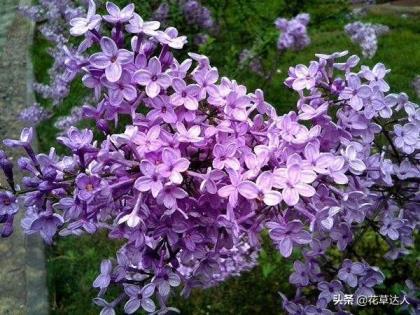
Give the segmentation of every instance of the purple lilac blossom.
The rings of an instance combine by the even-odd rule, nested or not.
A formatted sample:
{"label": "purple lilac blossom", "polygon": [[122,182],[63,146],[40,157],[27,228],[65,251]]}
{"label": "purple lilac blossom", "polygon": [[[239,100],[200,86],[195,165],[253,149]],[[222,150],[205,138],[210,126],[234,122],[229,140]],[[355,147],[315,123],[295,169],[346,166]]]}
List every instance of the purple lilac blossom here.
{"label": "purple lilac blossom", "polygon": [[[26,234],[39,233],[48,244],[57,236],[92,234],[106,229],[110,239],[118,240],[121,245],[114,259],[105,259],[93,284],[100,291],[94,303],[102,308],[102,314],[113,314],[122,305],[129,314],[141,309],[149,313],[174,311],[166,305],[170,294],[180,287],[185,297],[195,288],[207,288],[255,267],[261,247],[263,230],[269,229],[269,237],[284,257],[292,257],[293,249],[302,249],[302,256],[295,263],[289,279],[298,289],[293,301],[282,295],[284,310],[291,314],[328,314],[354,310],[345,306],[339,309],[330,302],[332,292],[370,296],[385,279],[378,267],[372,266],[353,255],[358,233],[368,228],[382,236],[388,249],[387,259],[398,259],[408,253],[419,224],[419,145],[420,110],[405,94],[388,93],[391,89],[386,80],[388,69],[380,63],[371,68],[358,65],[358,57],[341,60],[347,53],[320,54],[310,64],[291,67],[285,85],[299,95],[297,110],[281,115],[266,101],[261,90],[250,92],[238,82],[219,75],[206,56],[190,53],[190,60],[177,60],[173,51],[183,47],[187,39],[174,28],[158,29],[139,35],[126,32],[126,26],[140,22],[129,6],[126,11],[109,4],[111,18],[100,20],[107,26],[86,32],[79,48],[67,52],[71,61],[81,57],[82,63],[68,61],[66,65],[74,76],[85,75],[84,82],[96,97],[96,106],[83,106],[83,118],[94,120],[102,136],[97,138],[93,128],[81,130],[72,125],[58,140],[71,153],[59,157],[53,148],[46,154],[37,154],[32,147],[33,128],[24,128],[19,140],[6,139],[2,142],[9,148],[24,149],[27,155],[19,158],[17,165],[25,175],[21,182],[15,184],[12,161],[0,150],[0,166],[9,186],[0,193],[0,233],[4,238],[12,233],[17,201],[27,210],[21,223]],[[122,71],[108,73],[104,69],[117,60],[124,48],[131,57],[115,66]],[[331,262],[332,268],[325,268],[325,259],[330,248],[341,258]],[[92,46],[92,51],[112,51],[95,61],[85,48]],[[305,297],[303,287],[310,285],[321,292]],[[119,289],[121,294],[113,299],[113,289]]]}
{"label": "purple lilac blossom", "polygon": [[358,22],[349,23],[345,27],[345,31],[350,37],[353,42],[360,45],[362,52],[363,56],[367,58],[371,58],[375,55],[378,48],[378,37],[383,35],[389,32],[389,28],[387,26],[379,24],[364,23],[356,21]]}
{"label": "purple lilac blossom", "polygon": [[284,18],[280,18],[276,19],[275,24],[277,28],[281,33],[277,43],[277,47],[280,51],[290,49],[296,51],[301,50],[310,44],[310,39],[307,33],[307,26],[310,20],[309,14],[305,13],[301,13],[295,17],[290,20]]}

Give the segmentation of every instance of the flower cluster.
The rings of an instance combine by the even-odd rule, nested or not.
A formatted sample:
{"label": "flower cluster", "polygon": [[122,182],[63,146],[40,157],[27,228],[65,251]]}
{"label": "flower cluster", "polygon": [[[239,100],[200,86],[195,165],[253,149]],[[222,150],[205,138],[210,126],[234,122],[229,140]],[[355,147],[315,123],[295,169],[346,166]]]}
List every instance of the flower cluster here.
{"label": "flower cluster", "polygon": [[354,22],[346,25],[345,27],[345,31],[350,37],[353,42],[359,44],[362,50],[363,56],[367,58],[371,58],[375,55],[378,48],[378,37],[383,35],[389,32],[388,26],[379,24],[375,24],[358,22]]}
{"label": "flower cluster", "polygon": [[[115,259],[104,259],[93,285],[100,292],[94,302],[102,308],[102,314],[114,314],[116,306],[123,303],[126,314],[131,314],[141,309],[149,313],[175,310],[166,305],[173,288],[182,287],[182,294],[187,296],[193,288],[211,286],[254,266],[261,246],[261,232],[267,230],[272,241],[284,257],[290,257],[294,250],[300,249],[304,256],[295,262],[289,282],[298,288],[293,301],[284,297],[283,307],[291,314],[304,313],[330,314],[335,307],[331,302],[333,294],[350,293],[369,295],[385,278],[379,269],[351,255],[362,230],[369,228],[385,239],[389,247],[387,259],[396,259],[407,253],[419,223],[419,146],[420,109],[403,94],[392,94],[384,78],[389,71],[381,63],[372,68],[363,66],[357,71],[358,57],[352,56],[343,62],[338,62],[347,52],[321,55],[308,66],[300,65],[291,68],[285,84],[299,94],[297,109],[279,117],[274,107],[265,101],[261,89],[249,94],[245,86],[220,75],[206,56],[190,53],[190,59],[178,62],[172,50],[182,49],[187,40],[173,26],[161,31],[157,21],[144,21],[131,4],[121,9],[107,2],[108,15],[97,15],[92,1],[87,17],[72,20],[72,34],[84,36],[81,46],[96,52],[76,54],[80,65],[69,67],[72,74],[82,73],[84,84],[96,94],[97,105],[83,107],[84,117],[94,120],[103,137],[95,141],[93,130],[72,127],[58,139],[71,153],[66,156],[58,156],[53,148],[48,154],[36,154],[31,146],[32,129],[24,129],[19,140],[4,140],[5,146],[23,148],[28,155],[19,159],[17,164],[26,174],[20,185],[15,185],[11,161],[0,151],[0,165],[11,188],[0,192],[0,219],[3,237],[11,234],[19,196],[27,209],[22,225],[26,233],[38,233],[50,244],[55,236],[79,235],[107,229],[110,238],[123,241]],[[303,297],[303,287],[310,285],[319,291],[319,299],[311,302]],[[342,256],[339,265],[324,254],[334,247]],[[121,287],[121,294],[113,298],[109,287]]]}
{"label": "flower cluster", "polygon": [[35,126],[45,119],[49,116],[48,112],[41,106],[37,103],[32,104],[34,105],[28,107],[21,111],[19,115],[19,119],[29,126]]}
{"label": "flower cluster", "polygon": [[310,20],[309,14],[305,13],[301,13],[292,19],[288,20],[284,18],[279,18],[275,20],[275,25],[281,33],[278,40],[277,47],[280,51],[287,49],[295,50],[296,51],[301,50],[310,44],[310,39],[307,33],[307,26]]}
{"label": "flower cluster", "polygon": [[199,1],[193,0],[186,0],[182,5],[182,9],[186,19],[190,24],[194,24],[201,28],[206,29],[210,29],[214,27],[214,21],[212,17],[211,13],[208,8],[204,7]]}
{"label": "flower cluster", "polygon": [[69,93],[70,84],[74,78],[67,70],[68,63],[77,62],[69,57],[74,55],[75,50],[69,42],[68,24],[71,20],[81,16],[84,12],[83,8],[76,5],[76,2],[71,0],[40,0],[38,4],[30,6],[23,6],[19,8],[21,12],[30,19],[36,22],[38,29],[45,38],[52,44],[48,51],[54,62],[48,72],[49,76],[49,84],[37,83],[34,84],[34,90],[44,98],[52,100],[54,105],[59,104]]}

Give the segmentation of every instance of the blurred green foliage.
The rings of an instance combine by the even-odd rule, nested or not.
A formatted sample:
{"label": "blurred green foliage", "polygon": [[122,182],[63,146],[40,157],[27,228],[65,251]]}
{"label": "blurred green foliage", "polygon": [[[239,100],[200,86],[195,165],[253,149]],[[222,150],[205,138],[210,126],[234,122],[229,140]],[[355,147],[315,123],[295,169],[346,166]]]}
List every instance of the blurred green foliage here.
{"label": "blurred green foliage", "polygon": [[[360,54],[360,49],[350,41],[343,31],[344,25],[353,20],[346,1],[317,0],[208,0],[202,3],[212,10],[215,19],[219,25],[217,32],[210,33],[209,43],[198,47],[190,43],[186,49],[208,55],[213,65],[218,67],[220,74],[233,78],[245,85],[251,90],[262,87],[268,100],[282,113],[287,112],[295,107],[296,96],[282,85],[289,67],[300,63],[307,64],[313,59],[315,53],[331,53],[336,51],[349,50],[351,54]],[[173,305],[181,309],[183,314],[281,314],[279,291],[291,295],[292,288],[288,283],[288,277],[292,269],[290,261],[280,257],[274,248],[265,242],[258,267],[238,278],[231,279],[215,288],[194,291],[189,300],[173,297]],[[51,304],[51,314],[87,314],[97,314],[99,309],[90,302],[97,292],[90,286],[99,271],[100,261],[104,258],[113,257],[119,245],[103,233],[95,236],[73,237],[58,240],[48,251],[48,282]],[[399,15],[369,15],[363,21],[386,24],[391,28],[391,32],[380,38],[378,52],[372,60],[362,60],[363,64],[372,65],[380,61],[393,70],[387,78],[394,92],[405,91],[413,101],[419,102],[411,85],[420,61],[420,24],[416,15],[403,18]],[[382,256],[387,250],[386,244],[373,233],[367,232],[353,249],[353,253],[366,258],[370,264],[380,266],[388,278],[378,293],[389,294],[401,292],[404,280],[411,276],[420,283],[418,245],[411,255],[402,261],[384,262]],[[311,13],[309,32],[312,42],[304,51],[279,54],[276,49],[276,44],[278,33],[273,23],[277,17],[282,16],[290,18],[300,12]],[[68,113],[73,106],[78,106],[89,93],[78,80],[74,81],[71,94],[55,109],[52,117],[38,128],[40,146],[43,151],[56,144],[55,136],[57,131],[53,125],[57,118]],[[32,49],[35,77],[38,82],[48,82],[47,71],[52,62],[47,53],[48,44],[37,32]],[[271,79],[267,80],[238,65],[239,53],[246,48],[254,50],[262,57],[264,69],[270,74]],[[188,25],[176,5],[171,3],[171,16],[168,24],[176,26],[182,34],[196,34],[201,31]],[[134,1],[138,12],[147,19],[161,1],[155,0],[115,0],[120,6]],[[357,314],[399,314],[396,310],[376,308],[359,310]],[[338,261],[341,257],[338,252],[332,252],[331,256]],[[41,104],[49,106],[48,101],[38,98]]]}

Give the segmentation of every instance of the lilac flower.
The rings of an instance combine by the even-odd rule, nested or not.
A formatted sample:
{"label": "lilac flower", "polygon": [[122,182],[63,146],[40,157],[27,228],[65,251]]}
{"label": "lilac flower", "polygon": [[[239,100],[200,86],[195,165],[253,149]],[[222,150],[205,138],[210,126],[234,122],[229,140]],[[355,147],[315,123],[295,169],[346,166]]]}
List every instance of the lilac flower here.
{"label": "lilac flower", "polygon": [[187,130],[184,124],[180,123],[177,123],[176,127],[179,135],[178,136],[178,141],[183,142],[187,142],[196,143],[201,141],[204,139],[199,135],[201,134],[201,130],[200,126],[196,125],[191,127]]}
{"label": "lilac flower", "polygon": [[30,147],[31,144],[33,139],[33,128],[24,128],[21,133],[20,138],[19,140],[13,140],[9,139],[3,140],[4,145],[8,146],[9,147]]}
{"label": "lilac flower", "polygon": [[110,102],[114,105],[120,105],[124,99],[128,101],[133,101],[137,96],[137,91],[135,87],[131,83],[131,74],[127,71],[123,70],[120,79],[116,82],[106,82],[103,84],[109,88],[109,96]]}
{"label": "lilac flower", "polygon": [[368,69],[370,68],[362,65],[361,75],[370,82],[370,86],[372,87],[376,87],[382,92],[388,92],[390,88],[388,84],[384,79],[386,75],[390,70],[385,68],[385,67],[386,66],[381,63],[379,63],[374,66],[372,70]]}
{"label": "lilac flower", "polygon": [[241,184],[242,180],[241,176],[237,171],[228,168],[227,170],[226,170],[229,176],[230,183],[222,187],[218,190],[218,194],[220,197],[227,198],[229,199],[229,203],[232,207],[236,206],[238,202],[239,192],[239,185]]}
{"label": "lilac flower", "polygon": [[340,270],[338,272],[338,278],[349,285],[349,286],[353,288],[357,286],[358,280],[358,276],[362,275],[364,271],[364,267],[362,263],[358,262],[353,263],[350,259],[345,259]]}
{"label": "lilac flower", "polygon": [[297,91],[302,91],[300,90],[306,89],[310,90],[311,89],[315,86],[316,80],[315,76],[316,76],[318,69],[318,63],[316,62],[311,62],[309,68],[303,65],[298,65],[294,68],[294,72],[295,78],[292,85],[293,89]]}
{"label": "lilac flower", "polygon": [[293,265],[294,267],[294,271],[290,276],[289,278],[289,282],[298,286],[302,286],[303,287],[308,285],[310,281],[309,282],[308,266],[305,264],[299,261],[295,261]]}
{"label": "lilac flower", "polygon": [[277,28],[281,31],[278,41],[277,46],[279,50],[289,49],[296,50],[294,51],[300,50],[309,45],[310,41],[309,37],[307,33],[307,27],[306,27],[309,22],[310,18],[309,14],[305,13],[301,13],[294,18],[289,21],[283,18],[276,19],[275,24]]}
{"label": "lilac flower", "polygon": [[91,130],[86,129],[80,130],[74,127],[71,127],[67,132],[67,137],[57,137],[57,140],[64,144],[66,146],[74,151],[86,150],[87,149],[91,147],[91,143],[93,138],[93,134]]}
{"label": "lilac flower", "polygon": [[115,306],[114,303],[109,303],[105,300],[101,298],[98,297],[93,299],[93,302],[97,305],[101,307],[102,307],[102,309],[99,315],[116,315],[116,313],[114,309]]}
{"label": "lilac flower", "polygon": [[347,223],[342,222],[331,231],[330,235],[333,240],[337,241],[337,246],[339,250],[345,250],[345,249],[349,243],[353,240],[353,235]]}
{"label": "lilac flower", "polygon": [[175,28],[171,27],[168,27],[164,32],[160,31],[158,31],[158,33],[156,37],[162,44],[165,44],[172,48],[177,49],[182,49],[184,45],[185,45],[187,41],[187,37],[185,36],[178,36],[178,32]]}
{"label": "lilac flower", "polygon": [[317,288],[321,291],[319,295],[318,300],[323,299],[328,303],[333,300],[335,296],[343,296],[344,293],[342,292],[343,288],[343,286],[341,282],[337,280],[334,280],[330,282],[323,281],[318,283],[318,284]]}
{"label": "lilac flower", "polygon": [[214,84],[218,81],[219,76],[218,72],[216,68],[211,68],[213,69],[207,70],[199,71],[194,74],[194,78],[198,85],[200,89],[198,96],[201,98],[205,98],[207,93],[210,88],[214,88]]}
{"label": "lilac flower", "polygon": [[198,108],[198,102],[197,98],[199,91],[199,86],[195,84],[187,85],[183,80],[178,78],[174,78],[172,82],[173,87],[175,91],[175,93],[171,95],[170,99],[171,103],[177,106],[183,105],[186,109],[194,111]]}
{"label": "lilac flower", "polygon": [[346,175],[344,174],[345,170],[344,167],[345,161],[343,157],[336,157],[335,160],[334,158],[328,168],[328,173],[333,179],[335,183],[340,184],[344,184],[348,183],[348,179]]}
{"label": "lilac flower", "polygon": [[214,149],[213,150],[214,159],[212,164],[214,168],[222,170],[222,169],[226,168],[230,168],[234,170],[239,170],[240,166],[238,159],[235,157],[236,151],[236,145],[233,143],[224,146],[219,144],[215,145]]}
{"label": "lilac flower", "polygon": [[213,170],[209,167],[206,174],[202,175],[197,173],[195,173],[196,177],[197,175],[199,176],[203,179],[200,185],[200,190],[204,192],[205,191],[209,192],[211,194],[216,194],[217,192],[217,184],[216,182],[221,180],[225,175],[225,173],[219,170]]}
{"label": "lilac flower", "polygon": [[350,73],[347,77],[348,86],[344,88],[344,90],[340,93],[339,98],[341,100],[348,100],[351,107],[355,110],[361,110],[363,106],[363,100],[371,96],[372,92],[370,87],[367,85],[362,85],[359,76]]}
{"label": "lilac flower", "polygon": [[158,170],[161,175],[168,178],[172,183],[177,184],[181,184],[183,180],[181,173],[186,171],[191,163],[187,159],[181,158],[181,154],[177,151],[169,148],[165,148],[162,152],[162,161],[163,163],[158,166]]}
{"label": "lilac flower", "polygon": [[134,9],[134,4],[129,4],[121,10],[118,6],[111,2],[107,2],[106,4],[106,8],[109,15],[107,15],[103,16],[104,20],[110,23],[115,24],[120,23],[124,23],[128,21],[133,17]]}
{"label": "lilac flower", "polygon": [[119,49],[115,43],[111,38],[107,37],[103,37],[100,42],[102,52],[96,53],[92,55],[89,59],[90,63],[95,67],[99,69],[105,69],[105,74],[108,81],[113,82],[117,82],[120,78],[122,74],[122,66],[126,64],[131,62],[133,57],[132,53],[125,49]]}
{"label": "lilac flower", "polygon": [[142,70],[138,70],[138,71],[134,73],[133,79],[136,83],[146,87],[146,92],[149,97],[153,98],[157,96],[160,92],[162,88],[167,88],[171,83],[170,79],[168,75],[162,72],[161,63],[157,57],[150,58],[150,60],[146,69]]}
{"label": "lilac flower", "polygon": [[274,176],[273,185],[274,187],[282,189],[282,193],[283,199],[287,205],[292,206],[296,205],[299,201],[299,196],[310,197],[315,194],[315,189],[307,184],[312,182],[315,178],[315,174],[313,171],[307,170],[302,169],[298,164],[287,165],[287,168],[278,169],[274,170]]}
{"label": "lilac flower", "polygon": [[135,12],[133,16],[130,20],[128,25],[126,25],[126,30],[130,33],[140,34],[143,33],[150,36],[154,36],[158,33],[156,31],[160,28],[160,23],[156,21],[152,21],[144,22],[140,15],[136,14]]}
{"label": "lilac flower", "polygon": [[47,213],[42,213],[33,220],[29,227],[29,231],[38,231],[46,243],[51,244],[53,236],[56,234],[58,227],[62,225],[64,221],[62,217],[54,212],[54,214],[46,212]]}
{"label": "lilac flower", "polygon": [[166,208],[171,209],[176,208],[177,203],[177,199],[183,199],[187,197],[188,195],[184,190],[176,186],[170,185],[165,185],[161,191],[159,193],[157,197],[159,201],[158,202],[159,204],[163,204]]}
{"label": "lilac flower", "polygon": [[96,12],[96,5],[94,1],[93,0],[89,0],[89,7],[88,11],[87,16],[86,18],[77,17],[72,19],[69,24],[73,27],[70,29],[70,33],[74,36],[80,36],[84,34],[89,31],[94,30],[99,24],[101,20],[101,16],[97,14],[95,14]]}
{"label": "lilac flower", "polygon": [[304,228],[303,223],[297,220],[293,220],[285,224],[274,222],[268,222],[267,225],[270,230],[269,232],[272,240],[278,243],[278,247],[281,253],[284,257],[288,257],[291,255],[293,248],[293,244],[307,244],[311,242],[311,237],[309,233],[302,228]]}
{"label": "lilac flower", "polygon": [[353,55],[349,57],[345,63],[334,63],[333,67],[334,66],[337,70],[338,69],[347,73],[352,69],[357,66],[358,62],[359,64],[360,59],[357,55]]}
{"label": "lilac flower", "polygon": [[145,153],[154,151],[160,148],[161,147],[161,143],[159,139],[161,129],[159,125],[158,125],[151,127],[146,133],[134,131],[133,138],[132,140],[137,146],[135,150],[142,157]]}
{"label": "lilac flower", "polygon": [[153,121],[158,119],[160,118],[167,123],[175,123],[177,120],[177,116],[174,111],[174,110],[169,101],[169,97],[160,96],[158,96],[150,100],[150,105],[152,108],[147,114],[147,118]]}
{"label": "lilac flower", "polygon": [[48,117],[48,112],[42,107],[37,103],[34,103],[33,105],[21,111],[19,115],[19,119],[26,123],[32,126],[36,126],[37,125],[41,122]]}
{"label": "lilac flower", "polygon": [[359,158],[357,156],[358,152],[357,152],[355,147],[353,144],[349,144],[346,148],[346,149],[341,151],[343,156],[347,161],[349,165],[350,171],[354,174],[360,175],[361,174],[366,170],[366,166],[364,162]]}
{"label": "lilac flower", "polygon": [[242,182],[239,186],[239,193],[243,196],[248,199],[258,199],[262,201],[269,206],[274,206],[280,203],[282,199],[282,196],[280,192],[272,190],[272,174],[267,171],[260,174],[257,179],[255,183],[248,180]]}
{"label": "lilac flower", "polygon": [[108,258],[107,260],[103,260],[101,263],[100,271],[101,271],[100,275],[95,279],[93,283],[93,287],[104,289],[108,287],[110,283],[111,279],[112,265],[111,261]]}
{"label": "lilac flower", "polygon": [[[181,64],[176,60],[174,60],[172,65],[171,66],[169,71],[168,69],[168,74],[173,77],[176,78],[184,79],[186,75],[192,64],[192,60],[190,59],[185,59]],[[197,80],[196,80],[197,82],[199,81]]]}
{"label": "lilac flower", "polygon": [[162,179],[160,174],[155,165],[153,165],[149,160],[143,160],[140,165],[140,169],[143,175],[136,180],[133,186],[138,190],[142,192],[151,191],[152,195],[156,198],[158,194],[163,188]]}
{"label": "lilac flower", "polygon": [[168,296],[170,289],[170,287],[176,287],[180,285],[181,281],[179,275],[173,272],[169,271],[163,271],[162,274],[158,275],[153,281],[153,283],[157,286],[158,292],[159,292],[161,296],[166,297]]}
{"label": "lilac flower", "polygon": [[146,312],[150,313],[154,312],[156,308],[155,304],[151,298],[155,291],[155,284],[149,283],[140,289],[137,285],[128,285],[123,289],[130,298],[126,303],[124,307],[125,313],[130,314],[135,313],[141,306]]}
{"label": "lilac flower", "polygon": [[92,201],[92,199],[104,188],[101,184],[101,180],[99,177],[95,176],[89,176],[85,174],[80,174],[76,179],[76,185],[78,189],[78,197],[82,200],[88,202]]}
{"label": "lilac flower", "polygon": [[404,224],[403,220],[389,217],[385,217],[383,224],[381,227],[379,232],[383,235],[388,237],[392,240],[397,240],[399,237],[399,230]]}
{"label": "lilac flower", "polygon": [[5,192],[0,192],[0,217],[7,215],[11,216],[17,213],[19,209],[19,208],[16,197],[11,193],[7,191]]}
{"label": "lilac flower", "polygon": [[400,149],[405,153],[410,154],[414,152],[418,143],[419,137],[419,130],[413,123],[408,123],[403,126],[398,124],[394,125],[394,134],[395,132],[394,142],[395,146]]}

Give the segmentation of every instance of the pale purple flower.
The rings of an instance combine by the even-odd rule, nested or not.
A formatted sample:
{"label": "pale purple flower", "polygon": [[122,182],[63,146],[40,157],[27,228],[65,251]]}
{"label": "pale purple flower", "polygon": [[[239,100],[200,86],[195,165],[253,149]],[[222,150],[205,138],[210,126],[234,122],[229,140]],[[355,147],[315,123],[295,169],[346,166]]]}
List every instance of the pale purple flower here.
{"label": "pale purple flower", "polygon": [[156,56],[150,59],[146,69],[139,70],[134,73],[133,80],[134,81],[139,84],[146,87],[146,92],[149,97],[153,98],[157,96],[160,92],[162,88],[164,89],[168,87],[171,83],[170,77],[166,74],[162,73],[162,69],[160,61]]}
{"label": "pale purple flower", "polygon": [[171,27],[168,27],[164,32],[160,31],[158,31],[158,33],[156,37],[162,44],[165,44],[172,48],[177,49],[182,49],[185,44],[187,43],[187,37],[185,36],[178,36],[178,32],[175,28]]}
{"label": "pale purple flower", "polygon": [[408,123],[402,126],[399,124],[394,125],[394,143],[397,148],[400,149],[405,153],[409,154],[413,153],[417,146],[419,142],[419,130],[415,124],[411,123]]}
{"label": "pale purple flower", "polygon": [[147,133],[139,132],[135,132],[132,139],[133,143],[136,144],[136,150],[139,155],[142,156],[146,153],[155,151],[161,147],[161,143],[159,139],[160,134],[161,132],[161,128],[159,125],[155,125],[148,130]]}
{"label": "pale purple flower", "polygon": [[232,143],[224,145],[218,144],[216,144],[213,149],[213,154],[214,158],[212,164],[214,168],[222,170],[222,169],[226,168],[230,168],[235,170],[239,170],[240,166],[240,164],[238,160],[235,156],[237,148],[236,149],[236,144]]}
{"label": "pale purple flower", "polygon": [[91,30],[95,29],[99,24],[101,21],[101,16],[97,14],[96,13],[96,5],[94,1],[93,0],[89,0],[89,6],[86,18],[78,17],[73,18],[70,22],[71,27],[70,32],[73,36],[80,36]]}
{"label": "pale purple flower", "polygon": [[316,81],[316,77],[318,70],[319,66],[317,62],[312,61],[310,64],[309,68],[304,65],[297,65],[294,69],[294,75],[296,76],[294,80],[293,81],[292,86],[294,90],[299,91],[306,89],[311,90],[314,86],[315,88]]}
{"label": "pale purple flower", "polygon": [[218,81],[219,76],[218,72],[216,68],[213,68],[208,70],[204,69],[201,71],[199,71],[194,74],[194,78],[198,85],[200,89],[199,96],[201,98],[205,98],[208,90],[210,89],[208,88],[214,88],[214,84]]}
{"label": "pale purple flower", "polygon": [[311,186],[307,184],[313,182],[316,176],[314,172],[310,170],[302,169],[300,165],[297,164],[287,165],[287,168],[280,168],[274,170],[274,176],[273,185],[274,187],[282,189],[282,193],[283,199],[287,205],[292,206],[296,205],[299,201],[299,196],[308,197],[312,197],[315,193],[315,189]]}
{"label": "pale purple flower", "polygon": [[104,20],[108,22],[113,24],[124,23],[128,21],[133,17],[134,9],[134,5],[133,3],[129,4],[122,9],[121,10],[118,6],[111,2],[107,2],[106,5],[106,9],[109,14],[110,15],[107,15],[103,16]]}
{"label": "pale purple flower", "polygon": [[154,36],[158,33],[156,32],[159,28],[161,24],[157,21],[150,21],[144,22],[141,16],[136,13],[135,12],[133,16],[130,20],[128,25],[126,25],[126,30],[130,33],[140,34],[143,33],[150,36]]}
{"label": "pale purple flower", "polygon": [[303,263],[300,261],[295,261],[293,265],[294,269],[294,271],[289,277],[289,282],[298,286],[302,286],[303,287],[308,285],[310,281],[309,278],[309,269],[307,265],[308,264]]}
{"label": "pale purple flower", "polygon": [[176,208],[177,204],[177,199],[182,199],[187,197],[188,195],[184,190],[176,186],[170,185],[165,185],[161,191],[159,193],[157,197],[158,201],[159,204],[163,204],[166,208],[171,209]]}
{"label": "pale purple flower", "polygon": [[267,206],[274,206],[280,203],[282,199],[281,193],[272,189],[272,178],[273,176],[271,172],[265,171],[258,176],[255,183],[248,180],[244,181],[240,184],[238,188],[240,194],[244,197],[248,199],[258,199],[264,202]]}
{"label": "pale purple flower", "polygon": [[335,183],[344,185],[344,184],[348,183],[348,178],[345,174],[345,160],[343,157],[339,156],[334,158],[328,168],[328,175],[332,177]]}
{"label": "pale purple flower", "polygon": [[345,259],[342,265],[340,270],[338,272],[338,278],[349,285],[350,287],[354,288],[357,286],[358,280],[358,276],[360,276],[364,273],[365,269],[362,263],[358,262],[353,263],[350,259]]}
{"label": "pale purple flower", "polygon": [[341,151],[342,155],[346,160],[352,173],[358,175],[362,174],[366,169],[366,166],[364,162],[358,157],[358,153],[355,146],[356,145],[350,144],[346,147],[346,149]]}
{"label": "pale purple flower", "polygon": [[225,175],[225,173],[219,170],[214,170],[213,171],[211,167],[208,167],[207,170],[206,174],[202,174],[194,173],[194,175],[199,177],[203,179],[200,185],[200,191],[204,192],[206,191],[210,193],[211,194],[216,194],[217,192],[217,182],[221,180]]}
{"label": "pale purple flower", "polygon": [[404,221],[400,219],[390,217],[386,217],[379,231],[380,233],[381,234],[388,237],[392,240],[396,240],[400,237],[399,229],[404,226]]}
{"label": "pale purple flower", "polygon": [[57,137],[57,140],[64,144],[66,146],[74,151],[86,150],[90,148],[93,138],[93,132],[90,130],[86,129],[80,130],[74,127],[71,127],[67,132],[67,137],[61,136],[63,137]]}
{"label": "pale purple flower", "polygon": [[239,186],[242,182],[242,176],[236,171],[232,169],[228,169],[226,170],[229,176],[229,179],[230,183],[222,187],[218,190],[218,194],[219,196],[224,198],[228,198],[229,202],[229,203],[232,207],[236,206],[238,202],[239,192]]}
{"label": "pale purple flower", "polygon": [[323,281],[318,283],[317,289],[321,291],[319,295],[318,299],[323,299],[328,303],[333,300],[335,296],[343,296],[343,286],[341,282],[337,280],[334,280],[330,282]]}
{"label": "pale purple flower", "polygon": [[309,232],[305,231],[302,223],[298,220],[294,220],[287,223],[280,223],[272,221],[267,223],[269,230],[270,237],[273,241],[277,243],[277,246],[281,254],[285,257],[289,257],[292,252],[294,244],[307,244],[311,242],[311,236]]}
{"label": "pale purple flower", "polygon": [[195,143],[200,142],[205,138],[201,137],[200,138],[201,130],[200,125],[196,125],[192,126],[187,130],[184,124],[180,123],[177,123],[176,128],[177,126],[178,136],[178,141],[183,142],[187,142]]}
{"label": "pale purple flower", "polygon": [[181,280],[178,274],[175,273],[170,271],[166,271],[161,275],[157,276],[153,281],[154,284],[156,284],[158,291],[161,296],[166,297],[169,295],[170,287],[176,287],[180,285],[181,284]]}
{"label": "pale purple flower", "polygon": [[110,82],[115,82],[119,80],[122,74],[122,66],[132,61],[133,57],[132,53],[125,49],[119,49],[115,43],[111,38],[107,37],[102,37],[100,43],[101,48],[103,52],[96,53],[92,55],[89,59],[90,63],[95,67],[99,69],[104,69],[106,77]]}
{"label": "pale purple flower", "polygon": [[183,180],[181,173],[185,172],[189,168],[190,162],[186,159],[181,157],[181,155],[179,151],[168,148],[165,148],[162,152],[162,164],[158,165],[158,170],[163,177],[167,177],[174,184],[181,184]]}
{"label": "pale purple flower", "polygon": [[103,260],[101,263],[100,270],[100,275],[95,279],[93,283],[93,287],[103,289],[107,288],[109,285],[111,280],[112,264],[111,262],[108,258],[107,260]]}
{"label": "pale purple flower", "polygon": [[88,202],[92,201],[93,198],[103,189],[103,185],[101,185],[101,178],[95,175],[90,176],[82,173],[76,179],[76,185],[78,189],[78,191],[77,196],[82,200]]}
{"label": "pale purple flower", "polygon": [[381,63],[377,63],[372,70],[368,67],[364,66],[362,66],[361,75],[370,82],[370,86],[373,88],[376,87],[382,92],[388,92],[390,88],[388,84],[384,79],[386,75],[390,70],[385,68],[385,65]]}
{"label": "pale purple flower", "polygon": [[140,164],[140,169],[143,175],[135,181],[134,186],[138,191],[145,192],[150,191],[155,199],[162,189],[163,189],[162,178],[160,174],[155,165],[153,165],[149,160],[143,160]]}
{"label": "pale purple flower", "polygon": [[24,128],[21,133],[20,135],[20,139],[19,140],[15,140],[7,139],[3,140],[4,145],[8,146],[9,147],[30,147],[31,144],[33,139],[33,128],[31,127],[29,128]]}
{"label": "pale purple flower", "polygon": [[131,74],[124,69],[120,78],[117,82],[104,82],[104,84],[109,90],[109,99],[112,105],[120,105],[124,99],[128,101],[133,101],[137,96],[137,92],[136,88],[132,84],[131,78]]}
{"label": "pale purple flower", "polygon": [[32,222],[29,227],[29,231],[38,231],[46,243],[51,244],[53,236],[56,234],[58,227],[62,225],[64,222],[63,218],[59,215],[55,213],[44,212],[37,216]]}
{"label": "pale purple flower", "polygon": [[147,118],[153,121],[155,120],[162,119],[164,122],[169,123],[176,123],[177,119],[177,116],[172,105],[170,104],[168,96],[158,96],[152,99],[151,99],[149,103],[151,107],[150,111],[147,114]]}
{"label": "pale purple flower", "polygon": [[184,80],[175,77],[172,81],[172,86],[175,92],[175,93],[171,95],[170,100],[173,105],[178,106],[184,105],[186,109],[193,111],[198,109],[198,101],[197,97],[200,89],[197,84],[192,84],[187,86]]}
{"label": "pale purple flower", "polygon": [[5,191],[5,192],[0,191],[0,217],[6,215],[13,215],[18,212],[19,208],[16,197],[11,193],[9,191]]}
{"label": "pale purple flower", "polygon": [[348,224],[344,222],[341,222],[338,226],[334,227],[330,233],[331,238],[337,242],[337,246],[339,250],[344,251],[347,246],[353,239],[353,235],[350,228]]}
{"label": "pale purple flower", "polygon": [[156,309],[155,302],[150,298],[153,296],[156,287],[154,283],[150,283],[141,288],[136,285],[130,285],[125,286],[124,291],[131,298],[124,304],[124,312],[128,314],[132,314],[136,312],[140,307],[147,312],[150,313],[154,312]]}
{"label": "pale purple flower", "polygon": [[347,75],[347,87],[340,93],[339,98],[341,100],[348,100],[350,105],[353,109],[358,111],[362,109],[364,104],[363,100],[370,97],[372,93],[371,88],[367,85],[363,85],[358,75],[352,74]]}

